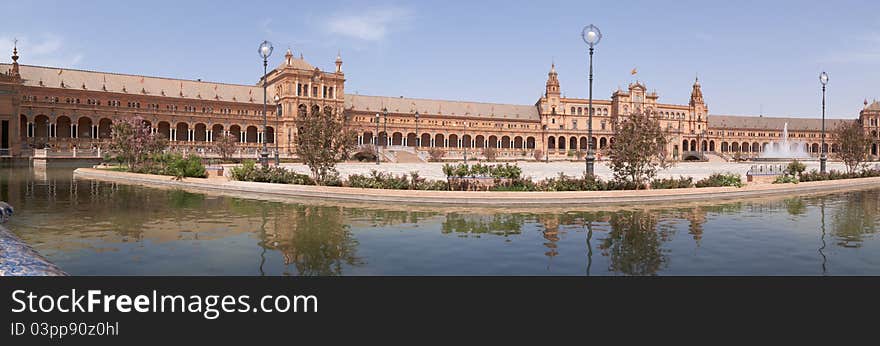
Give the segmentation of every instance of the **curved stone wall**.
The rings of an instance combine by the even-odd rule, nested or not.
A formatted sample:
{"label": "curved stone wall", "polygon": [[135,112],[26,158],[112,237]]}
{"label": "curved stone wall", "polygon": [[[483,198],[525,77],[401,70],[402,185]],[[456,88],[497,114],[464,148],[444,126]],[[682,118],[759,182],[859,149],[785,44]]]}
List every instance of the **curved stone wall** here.
{"label": "curved stone wall", "polygon": [[63,276],[67,274],[54,264],[50,262],[6,228],[0,225],[0,276]]}

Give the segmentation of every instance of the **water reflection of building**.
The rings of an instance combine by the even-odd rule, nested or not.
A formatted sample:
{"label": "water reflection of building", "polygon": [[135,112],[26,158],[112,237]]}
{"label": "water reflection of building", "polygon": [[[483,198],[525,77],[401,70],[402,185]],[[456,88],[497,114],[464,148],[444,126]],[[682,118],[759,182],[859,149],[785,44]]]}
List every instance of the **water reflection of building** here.
{"label": "water reflection of building", "polygon": [[548,257],[552,258],[558,255],[558,247],[557,243],[560,239],[559,234],[559,224],[557,218],[542,218],[543,230],[542,232],[543,238],[548,241],[542,244],[549,250],[543,254]]}

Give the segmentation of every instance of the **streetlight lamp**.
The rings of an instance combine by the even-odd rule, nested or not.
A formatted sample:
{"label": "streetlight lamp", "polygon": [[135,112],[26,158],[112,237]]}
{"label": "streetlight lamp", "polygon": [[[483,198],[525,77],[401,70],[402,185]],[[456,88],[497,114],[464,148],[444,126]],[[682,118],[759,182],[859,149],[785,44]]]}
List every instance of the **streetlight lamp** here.
{"label": "streetlight lamp", "polygon": [[[470,144],[468,143],[464,143],[463,139],[464,137],[464,135],[463,134],[462,141],[462,145],[464,148],[464,164],[467,165],[467,144]],[[464,124],[465,130],[465,136],[467,133],[468,124],[466,120]]]}
{"label": "streetlight lamp", "polygon": [[277,138],[278,138],[277,133],[280,127],[280,121],[282,114],[283,108],[281,102],[281,97],[277,94],[273,97],[276,104],[276,127],[273,132],[273,141],[275,144],[275,160],[276,166],[280,166],[279,150],[279,146]]}
{"label": "streetlight lamp", "polygon": [[823,175],[826,171],[826,167],[827,157],[826,152],[827,150],[825,142],[825,101],[826,85],[829,80],[828,74],[823,71],[820,75],[819,79],[822,86],[822,129],[820,163],[820,171]]}
{"label": "streetlight lamp", "polygon": [[548,127],[546,124],[542,124],[543,135],[544,139],[544,145],[546,152],[544,155],[545,163],[549,163],[549,147],[547,144],[547,131]]}
{"label": "streetlight lamp", "polygon": [[[269,57],[274,49],[271,42],[265,40],[259,45],[258,52],[263,59],[264,73],[263,79],[264,99],[264,105],[263,116],[264,120],[263,129],[263,134],[265,135],[267,131],[267,62]],[[268,167],[268,152],[265,137],[262,142],[261,161],[261,165],[264,167]]]}
{"label": "streetlight lamp", "polygon": [[588,132],[588,149],[585,160],[586,162],[586,174],[590,175],[594,175],[594,161],[595,161],[593,145],[592,116],[593,116],[592,95],[593,71],[592,60],[594,48],[600,41],[602,37],[601,31],[597,27],[591,24],[582,29],[582,39],[589,47],[589,79]]}
{"label": "streetlight lamp", "polygon": [[415,116],[416,127],[415,130],[417,138],[416,139],[416,150],[418,150],[420,146],[420,140],[421,136],[419,133],[419,119],[420,115],[418,111],[416,111],[414,116]]}
{"label": "streetlight lamp", "polygon": [[380,114],[376,112],[375,116],[376,128],[376,133],[374,137],[374,145],[376,149],[376,164],[378,165],[380,164],[379,149],[379,128]]}
{"label": "streetlight lamp", "polygon": [[385,142],[383,148],[384,146],[385,151],[387,151],[388,144],[387,123],[387,119],[388,113],[387,108],[383,108],[383,129]]}

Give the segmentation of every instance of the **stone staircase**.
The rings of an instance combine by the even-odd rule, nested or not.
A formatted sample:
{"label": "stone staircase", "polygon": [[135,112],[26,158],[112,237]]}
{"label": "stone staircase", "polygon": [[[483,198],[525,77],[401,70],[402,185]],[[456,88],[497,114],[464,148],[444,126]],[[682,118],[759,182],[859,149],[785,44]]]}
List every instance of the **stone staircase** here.
{"label": "stone staircase", "polygon": [[422,163],[426,162],[426,156],[421,153],[416,151],[413,147],[403,146],[389,146],[386,148],[380,148],[380,153],[385,161],[395,163]]}
{"label": "stone staircase", "polygon": [[420,156],[414,153],[411,153],[407,151],[397,151],[396,153],[397,163],[422,163],[424,162]]}

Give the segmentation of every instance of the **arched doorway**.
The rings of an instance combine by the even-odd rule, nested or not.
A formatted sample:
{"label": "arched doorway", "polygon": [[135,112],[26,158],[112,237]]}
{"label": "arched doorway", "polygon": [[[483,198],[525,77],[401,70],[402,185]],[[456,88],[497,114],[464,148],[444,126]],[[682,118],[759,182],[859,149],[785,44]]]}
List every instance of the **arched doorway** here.
{"label": "arched doorway", "polygon": [[72,124],[70,118],[66,116],[59,116],[56,121],[56,137],[61,138],[71,138],[71,128]]}
{"label": "arched doorway", "polygon": [[92,128],[93,124],[91,119],[88,117],[80,117],[77,121],[77,138],[92,138]]}
{"label": "arched doorway", "polygon": [[110,119],[106,118],[102,118],[99,122],[98,134],[100,139],[107,139],[111,138],[111,134],[112,122]]}
{"label": "arched doorway", "polygon": [[206,142],[207,140],[207,127],[205,124],[201,123],[197,123],[195,126],[194,131],[195,131],[194,136],[195,141]]}
{"label": "arched doorway", "polygon": [[175,140],[178,141],[188,141],[188,136],[189,136],[188,132],[189,126],[186,122],[181,122],[176,125],[175,130]]}

